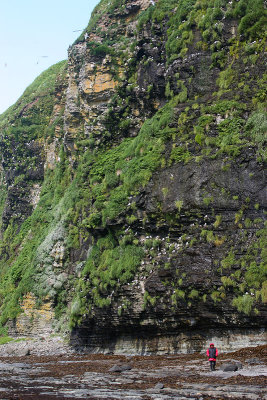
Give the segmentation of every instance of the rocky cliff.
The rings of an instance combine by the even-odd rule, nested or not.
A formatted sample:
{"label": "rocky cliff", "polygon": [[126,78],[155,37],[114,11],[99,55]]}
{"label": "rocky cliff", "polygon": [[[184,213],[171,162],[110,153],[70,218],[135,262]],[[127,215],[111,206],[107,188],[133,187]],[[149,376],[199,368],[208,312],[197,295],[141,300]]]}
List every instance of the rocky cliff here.
{"label": "rocky cliff", "polygon": [[213,337],[226,348],[265,342],[267,288],[266,273],[265,183],[266,133],[264,60],[266,10],[262,1],[190,0],[102,0],[93,12],[89,25],[69,50],[68,63],[59,63],[42,74],[25,92],[18,102],[0,117],[1,143],[1,211],[2,217],[0,298],[2,327],[16,334],[59,331],[68,333],[74,346],[112,351],[145,352],[169,352],[198,350]]}

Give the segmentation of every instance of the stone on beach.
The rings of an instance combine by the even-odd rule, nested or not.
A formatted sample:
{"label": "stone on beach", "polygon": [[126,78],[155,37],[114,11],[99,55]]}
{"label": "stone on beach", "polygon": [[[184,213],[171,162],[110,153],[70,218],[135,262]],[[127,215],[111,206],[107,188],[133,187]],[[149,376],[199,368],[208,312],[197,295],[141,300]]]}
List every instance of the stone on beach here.
{"label": "stone on beach", "polygon": [[110,371],[108,372],[121,372],[129,370],[133,369],[132,368],[130,364],[116,364],[108,370]]}

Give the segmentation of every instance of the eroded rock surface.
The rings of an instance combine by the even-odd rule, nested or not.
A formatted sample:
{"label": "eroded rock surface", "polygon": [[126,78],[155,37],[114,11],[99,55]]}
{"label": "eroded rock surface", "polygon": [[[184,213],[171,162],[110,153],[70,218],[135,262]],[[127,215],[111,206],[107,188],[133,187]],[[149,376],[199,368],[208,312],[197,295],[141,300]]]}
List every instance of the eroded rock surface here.
{"label": "eroded rock surface", "polygon": [[[120,356],[96,355],[87,356],[74,354],[56,356],[51,354],[54,350],[56,342],[50,342],[50,350],[45,345],[43,356],[37,355],[41,348],[33,355],[25,357],[3,357],[1,350],[0,364],[1,370],[0,382],[1,386],[0,399],[13,399],[17,398],[26,399],[36,398],[49,400],[54,398],[63,399],[109,399],[120,400],[124,399],[153,400],[168,400],[172,399],[183,400],[234,399],[263,400],[267,394],[265,385],[267,376],[266,357],[266,347],[248,348],[232,354],[236,362],[242,361],[243,369],[233,372],[224,372],[219,369],[210,373],[208,362],[204,354],[165,356],[130,357],[131,369],[118,370],[114,367],[118,365],[128,365],[129,357]],[[246,363],[243,358],[252,353],[258,355],[263,364],[259,366],[252,366]],[[218,369],[225,359],[229,359],[230,354],[221,355],[218,363]],[[56,343],[60,347],[60,342]]]}

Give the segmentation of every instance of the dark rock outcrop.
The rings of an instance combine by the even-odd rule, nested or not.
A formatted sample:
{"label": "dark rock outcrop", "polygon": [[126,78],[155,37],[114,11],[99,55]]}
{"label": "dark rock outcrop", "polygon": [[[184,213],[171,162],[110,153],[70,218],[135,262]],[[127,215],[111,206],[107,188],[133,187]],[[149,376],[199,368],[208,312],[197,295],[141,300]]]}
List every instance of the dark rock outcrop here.
{"label": "dark rock outcrop", "polygon": [[261,4],[248,7],[245,1],[213,3],[194,1],[187,2],[138,0],[122,2],[112,0],[98,4],[87,28],[69,50],[67,74],[65,63],[54,66],[39,77],[18,102],[0,118],[1,142],[1,189],[2,239],[0,249],[0,290],[1,324],[11,326],[14,332],[28,330],[31,317],[33,321],[41,313],[44,326],[69,332],[74,347],[85,347],[91,351],[161,353],[202,350],[211,336],[229,349],[233,340],[237,346],[264,342],[266,321],[265,218],[266,197],[265,156],[264,69],[264,29],[259,14],[266,12]]}

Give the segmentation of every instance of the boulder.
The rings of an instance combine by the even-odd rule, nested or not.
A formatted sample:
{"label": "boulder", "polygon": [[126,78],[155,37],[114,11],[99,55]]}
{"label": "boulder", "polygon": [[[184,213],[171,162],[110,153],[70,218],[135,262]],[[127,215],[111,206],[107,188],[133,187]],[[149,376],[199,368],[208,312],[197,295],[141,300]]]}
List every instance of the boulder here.
{"label": "boulder", "polygon": [[108,372],[121,372],[129,370],[133,369],[132,368],[130,364],[116,364],[108,370],[110,371]]}
{"label": "boulder", "polygon": [[4,357],[11,357],[9,356],[16,357],[22,357],[27,356],[31,354],[31,350],[30,347],[26,346],[27,347],[20,347],[16,348],[12,346],[7,346],[4,351],[3,354]]}
{"label": "boulder", "polygon": [[159,389],[160,390],[164,388],[164,384],[160,382],[155,385],[155,389]]}
{"label": "boulder", "polygon": [[31,349],[29,347],[25,347],[21,349],[18,353],[18,355],[24,357],[22,356],[27,356],[31,354]]}
{"label": "boulder", "polygon": [[249,364],[257,364],[261,363],[260,359],[258,357],[255,357],[247,359],[244,361]]}
{"label": "boulder", "polygon": [[238,370],[238,365],[235,363],[225,363],[220,366],[220,370],[224,371],[225,372],[233,372]]}
{"label": "boulder", "polygon": [[238,371],[239,370],[243,368],[242,364],[239,360],[231,359],[226,359],[228,360],[224,360],[224,365],[227,364],[234,364],[238,367]]}

